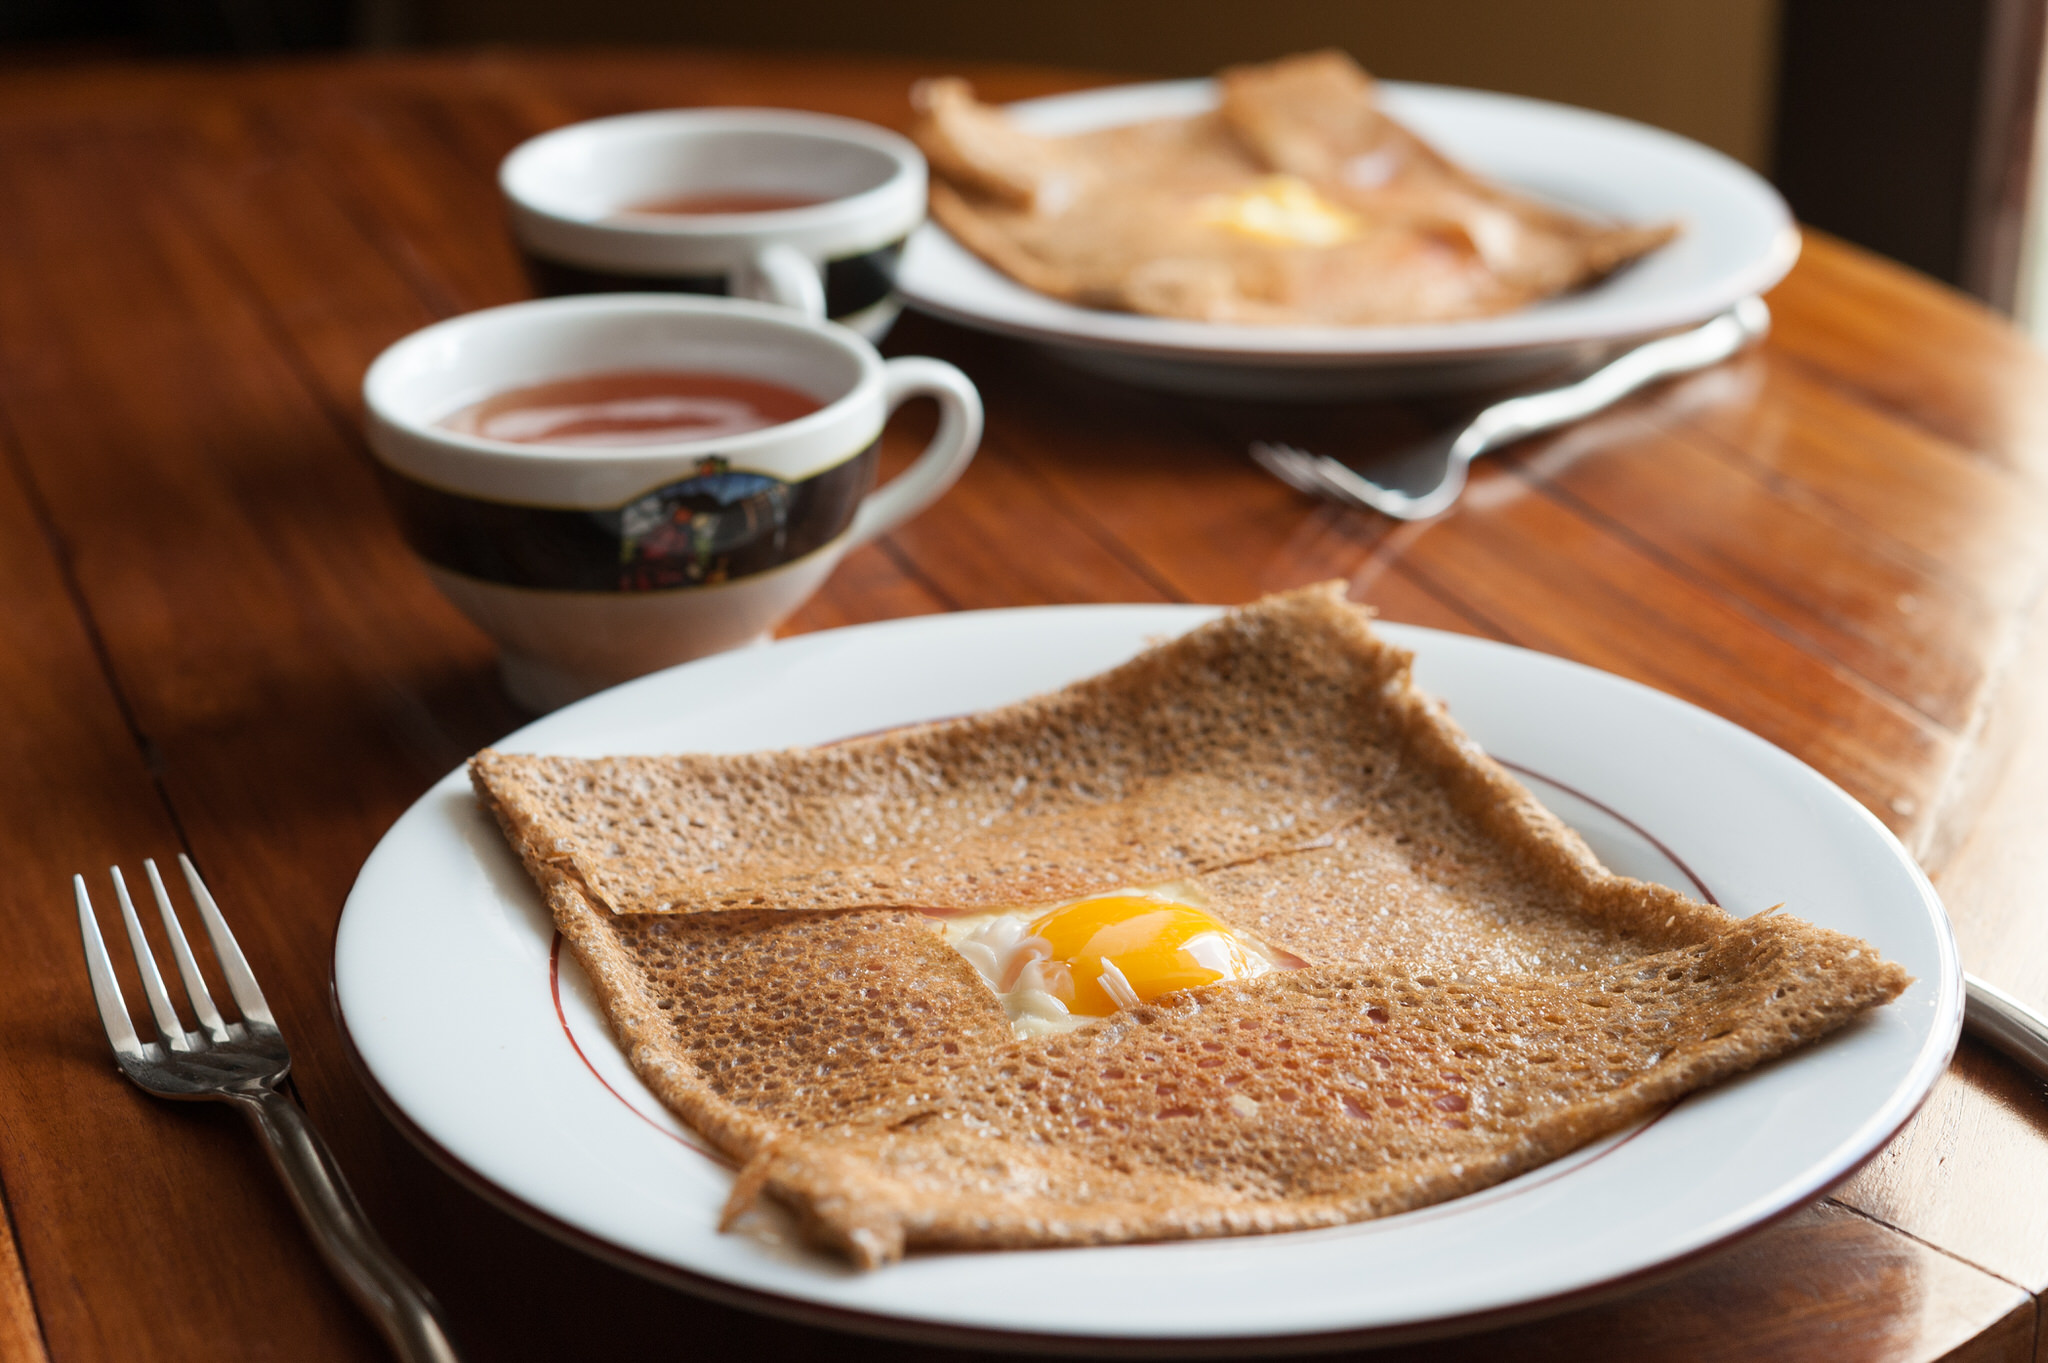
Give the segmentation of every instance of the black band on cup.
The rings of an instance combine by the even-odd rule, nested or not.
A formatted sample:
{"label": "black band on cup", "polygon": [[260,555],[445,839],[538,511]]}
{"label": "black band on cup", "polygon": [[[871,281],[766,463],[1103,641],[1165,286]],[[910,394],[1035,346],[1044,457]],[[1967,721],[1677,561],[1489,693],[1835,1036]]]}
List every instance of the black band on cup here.
{"label": "black band on cup", "polygon": [[[596,270],[545,259],[526,251],[523,256],[535,291],[542,296],[616,292],[678,292],[721,296],[728,292],[725,275],[637,275]],[[827,262],[823,275],[827,317],[841,320],[881,302],[894,291],[897,268],[905,243],[902,239],[875,250]]]}
{"label": "black band on cup", "polygon": [[764,572],[808,555],[844,533],[875,481],[879,440],[842,462],[800,483],[786,483],[765,474],[732,470],[721,457],[704,458],[693,475],[642,495],[620,508],[600,510],[537,508],[488,501],[434,488],[378,465],[382,482],[409,545],[430,563],[474,579],[517,587],[589,592],[641,592],[707,586]]}

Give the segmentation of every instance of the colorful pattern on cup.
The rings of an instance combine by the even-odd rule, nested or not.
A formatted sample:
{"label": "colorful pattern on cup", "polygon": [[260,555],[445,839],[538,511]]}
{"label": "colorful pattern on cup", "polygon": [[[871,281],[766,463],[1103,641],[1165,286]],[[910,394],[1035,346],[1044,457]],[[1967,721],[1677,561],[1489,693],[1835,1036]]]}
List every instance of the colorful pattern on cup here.
{"label": "colorful pattern on cup", "polygon": [[427,562],[470,579],[513,587],[578,592],[657,592],[717,585],[776,569],[822,549],[847,531],[861,500],[875,485],[879,441],[812,477],[794,483],[736,468],[716,455],[700,460],[693,475],[656,488],[614,509],[586,510],[514,505],[448,492],[379,466],[380,475],[407,542]]}

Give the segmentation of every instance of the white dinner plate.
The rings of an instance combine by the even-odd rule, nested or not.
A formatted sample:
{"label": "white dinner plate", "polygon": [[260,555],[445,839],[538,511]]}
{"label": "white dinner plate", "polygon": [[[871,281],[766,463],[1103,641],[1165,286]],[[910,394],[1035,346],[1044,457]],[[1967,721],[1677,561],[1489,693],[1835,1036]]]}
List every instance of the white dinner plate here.
{"label": "white dinner plate", "polygon": [[[1591,217],[1638,223],[1679,222],[1682,236],[1592,288],[1494,318],[1416,326],[1278,327],[1215,324],[1076,307],[1024,287],[983,262],[933,222],[914,233],[901,264],[899,286],[911,306],[963,324],[1041,342],[1085,367],[1151,386],[1229,396],[1324,398],[1397,394],[1505,383],[1637,338],[1704,320],[1779,281],[1798,257],[1799,237],[1783,198],[1757,174],[1732,159],[1686,138],[1617,117],[1534,99],[1447,87],[1384,81],[1380,87],[1388,110],[1450,157],[1488,179]],[[1034,132],[1057,135],[1202,112],[1216,103],[1214,82],[1197,80],[1115,87],[1009,105],[1018,122]]]}
{"label": "white dinner plate", "polygon": [[[1960,974],[1948,923],[1932,888],[1887,830],[1839,789],[1779,749],[1699,709],[1605,673],[1504,645],[1411,627],[1382,627],[1418,655],[1419,680],[1614,866],[1749,913],[1780,903],[1809,920],[1864,937],[1917,978],[1904,997],[1815,1046],[1680,1103],[1652,1121],[1494,1189],[1420,1211],[1339,1229],[1171,1244],[922,1256],[867,1274],[807,1251],[768,1222],[734,1235],[715,1228],[732,1176],[638,1083],[611,1041],[573,958],[561,956],[539,898],[459,771],[442,780],[396,823],[365,864],[340,920],[333,977],[340,1016],[370,1084],[402,1127],[460,1177],[543,1228],[644,1273],[760,1309],[854,1329],[1020,1347],[1203,1348],[1313,1346],[1460,1328],[1565,1303],[1698,1253],[1807,1202],[1876,1151],[1911,1115],[1951,1055],[1961,1022]],[[817,634],[682,666],[602,693],[520,730],[502,748],[577,755],[748,750],[815,743],[1010,702],[1097,672],[1214,614],[1200,607],[1096,606],[985,612],[910,619]]]}

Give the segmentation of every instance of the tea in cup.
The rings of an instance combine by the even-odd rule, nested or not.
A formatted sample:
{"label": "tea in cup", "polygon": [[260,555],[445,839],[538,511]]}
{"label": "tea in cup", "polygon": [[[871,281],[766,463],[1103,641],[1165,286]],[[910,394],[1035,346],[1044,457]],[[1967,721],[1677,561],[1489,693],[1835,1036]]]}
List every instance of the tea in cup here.
{"label": "tea in cup", "polygon": [[877,341],[900,312],[894,273],[906,239],[926,213],[926,166],[915,146],[893,132],[854,120],[790,110],[698,109],[633,114],[576,124],[536,137],[516,148],[501,165],[500,182],[535,288],[544,295],[622,291],[669,291],[731,295],[768,301],[836,320]]}
{"label": "tea in cup", "polygon": [[[808,598],[847,552],[915,516],[958,479],[977,447],[983,415],[974,385],[952,365],[930,358],[883,359],[853,331],[772,305],[729,299],[617,294],[535,301],[476,312],[428,327],[392,345],[372,365],[364,381],[370,443],[402,531],[439,590],[499,644],[502,679],[516,701],[542,711],[648,671],[761,639]],[[881,428],[895,407],[918,395],[937,399],[941,417],[931,444],[906,471],[875,488]]]}

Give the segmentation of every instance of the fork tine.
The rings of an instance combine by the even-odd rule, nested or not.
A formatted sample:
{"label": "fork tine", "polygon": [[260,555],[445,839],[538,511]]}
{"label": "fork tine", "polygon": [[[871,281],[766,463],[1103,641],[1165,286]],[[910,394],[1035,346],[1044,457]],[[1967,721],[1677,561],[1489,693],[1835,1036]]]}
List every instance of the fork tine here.
{"label": "fork tine", "polygon": [[231,1040],[232,1036],[215,1005],[189,945],[164,884],[153,859],[145,859],[144,865],[173,953],[177,967],[193,1009],[209,1038],[217,1044]]}
{"label": "fork tine", "polygon": [[1297,489],[1312,495],[1331,496],[1331,484],[1318,464],[1316,456],[1294,447],[1285,445],[1265,446],[1266,457],[1260,461],[1263,466]]}
{"label": "fork tine", "polygon": [[1256,442],[1250,446],[1251,457],[1263,468],[1281,481],[1301,492],[1316,496],[1320,486],[1304,466],[1306,456],[1300,451],[1288,446]]}
{"label": "fork tine", "polygon": [[210,893],[188,857],[181,852],[179,862],[233,997],[245,1021],[256,1021],[275,1029],[276,1025],[251,969]]}
{"label": "fork tine", "polygon": [[1258,444],[1251,449],[1254,460],[1280,480],[1305,493],[1402,520],[1426,519],[1454,501],[1463,484],[1463,466],[1454,464],[1456,479],[1449,479],[1435,492],[1419,497],[1380,484],[1339,461],[1286,445]]}
{"label": "fork tine", "polygon": [[160,1041],[176,1050],[190,1050],[190,1045],[180,1020],[165,988],[120,869],[116,866],[110,869],[127,932],[151,1011],[156,1022]]}
{"label": "fork tine", "polygon": [[1383,510],[1378,502],[1362,495],[1361,482],[1374,493],[1385,495],[1383,490],[1353,470],[1328,457],[1303,452],[1303,474],[1325,494],[1348,504],[1374,510]]}
{"label": "fork tine", "polygon": [[1327,495],[1348,496],[1333,479],[1327,464],[1327,457],[1296,449],[1290,448],[1288,452],[1294,457],[1294,468],[1301,483]]}
{"label": "fork tine", "polygon": [[83,945],[93,992],[109,1042],[118,1056],[128,1059],[142,1059],[146,1052],[135,1031],[99,929],[83,875],[73,877]]}
{"label": "fork tine", "polygon": [[1261,461],[1263,466],[1300,491],[1352,506],[1364,505],[1353,491],[1335,480],[1325,466],[1326,458],[1291,446],[1268,447],[1272,462]]}

